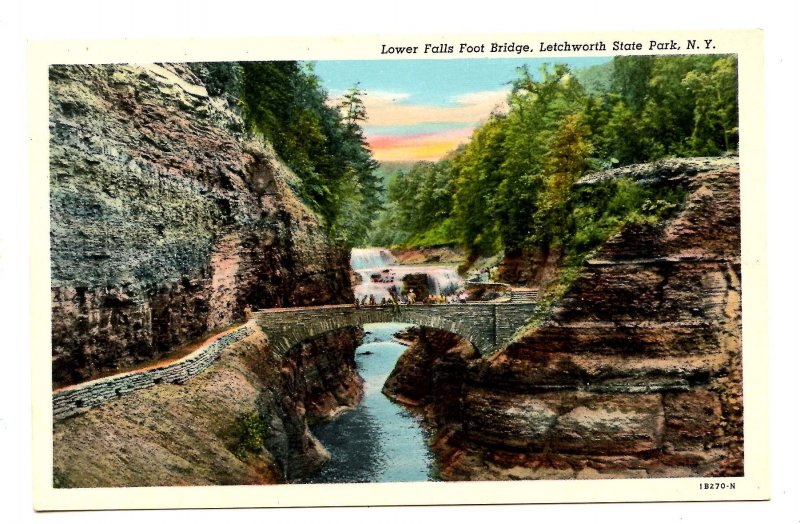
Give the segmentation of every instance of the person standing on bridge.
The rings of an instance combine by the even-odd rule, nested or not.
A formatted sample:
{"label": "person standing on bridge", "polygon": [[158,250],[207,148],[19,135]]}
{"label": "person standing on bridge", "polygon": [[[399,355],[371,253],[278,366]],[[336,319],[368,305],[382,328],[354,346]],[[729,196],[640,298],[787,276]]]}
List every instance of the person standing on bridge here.
{"label": "person standing on bridge", "polygon": [[413,290],[412,288],[407,295],[409,305],[413,305],[415,302],[416,296]]}

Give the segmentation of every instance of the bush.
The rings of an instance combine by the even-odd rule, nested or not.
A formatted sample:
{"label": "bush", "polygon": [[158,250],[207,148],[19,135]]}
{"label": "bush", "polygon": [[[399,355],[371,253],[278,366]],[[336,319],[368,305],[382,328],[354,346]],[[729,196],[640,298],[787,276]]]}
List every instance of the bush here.
{"label": "bush", "polygon": [[239,459],[244,459],[249,453],[258,453],[262,451],[264,444],[264,436],[268,429],[266,421],[257,412],[253,411],[239,418],[237,424],[235,433],[237,441],[236,447],[234,453]]}

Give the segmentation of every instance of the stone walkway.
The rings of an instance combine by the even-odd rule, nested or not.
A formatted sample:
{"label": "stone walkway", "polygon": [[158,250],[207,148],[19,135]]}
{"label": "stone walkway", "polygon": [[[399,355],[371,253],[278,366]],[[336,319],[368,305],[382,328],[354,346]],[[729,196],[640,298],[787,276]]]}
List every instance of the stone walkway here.
{"label": "stone walkway", "polygon": [[232,343],[240,340],[256,331],[253,320],[243,325],[234,326],[224,332],[213,335],[201,343],[198,348],[187,355],[150,364],[141,368],[57,389],[52,394],[53,419],[58,420],[83,412],[134,391],[165,383],[183,383],[205,370],[213,363],[224,349]]}

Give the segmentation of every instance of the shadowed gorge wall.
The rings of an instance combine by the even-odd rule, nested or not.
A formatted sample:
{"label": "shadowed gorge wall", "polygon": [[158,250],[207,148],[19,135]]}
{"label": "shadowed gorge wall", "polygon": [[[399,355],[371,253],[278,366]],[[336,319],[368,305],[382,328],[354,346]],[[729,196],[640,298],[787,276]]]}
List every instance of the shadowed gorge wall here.
{"label": "shadowed gorge wall", "polygon": [[210,96],[202,82],[185,65],[151,66],[112,65],[106,66],[53,66],[50,71],[50,185],[53,375],[56,384],[85,380],[100,372],[146,360],[240,318],[247,303],[257,308],[351,302],[348,253],[332,245],[323,234],[317,218],[292,194],[293,175],[266,145],[245,135],[241,118],[227,100]]}

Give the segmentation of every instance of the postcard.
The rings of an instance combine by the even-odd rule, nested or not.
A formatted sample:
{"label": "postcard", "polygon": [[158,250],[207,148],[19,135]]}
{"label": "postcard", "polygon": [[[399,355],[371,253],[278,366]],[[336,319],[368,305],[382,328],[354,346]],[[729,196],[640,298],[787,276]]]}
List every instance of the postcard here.
{"label": "postcard", "polygon": [[342,37],[178,41],[34,42],[29,45],[32,303],[39,315],[32,333],[35,504],[37,510],[658,501],[764,500],[770,497],[768,458],[762,33],[756,30],[663,32]]}

